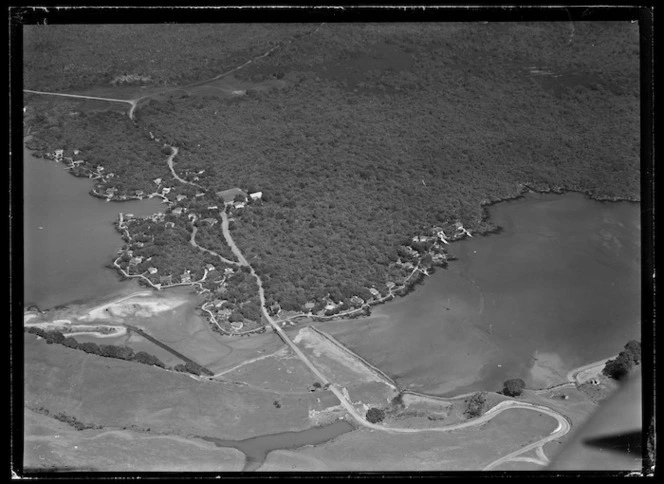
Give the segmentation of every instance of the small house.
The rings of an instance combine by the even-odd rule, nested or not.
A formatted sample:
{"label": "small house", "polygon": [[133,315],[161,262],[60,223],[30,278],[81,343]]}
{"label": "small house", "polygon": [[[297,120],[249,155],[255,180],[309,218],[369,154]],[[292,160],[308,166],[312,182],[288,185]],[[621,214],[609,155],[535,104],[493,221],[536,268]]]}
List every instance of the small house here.
{"label": "small house", "polygon": [[144,196],[144,191],[142,190],[136,190],[135,193],[136,196],[140,197]]}
{"label": "small house", "polygon": [[161,276],[160,278],[160,282],[161,284],[170,285],[172,284],[172,275],[167,275],[169,276]]}
{"label": "small house", "polygon": [[252,200],[258,200],[262,198],[262,192],[254,192],[249,195]]}
{"label": "small house", "polygon": [[379,297],[380,296],[380,292],[378,290],[374,288],[370,288],[369,290],[371,294],[375,297]]}
{"label": "small house", "polygon": [[219,221],[215,218],[206,218],[201,220],[201,223],[211,226],[215,225]]}
{"label": "small house", "polygon": [[181,194],[176,196],[176,201],[179,201],[177,202],[184,200],[188,198],[186,195]]}
{"label": "small house", "polygon": [[62,149],[58,149],[54,151],[54,156],[57,161],[62,160],[64,154],[64,150]]}
{"label": "small house", "polygon": [[182,215],[183,211],[182,207],[176,207],[178,208],[173,209],[171,213],[176,216],[178,216],[178,217]]}
{"label": "small house", "polygon": [[156,274],[158,271],[158,269],[154,267],[149,267],[148,270],[149,273],[152,274]]}
{"label": "small house", "polygon": [[168,187],[164,187],[163,189],[162,187],[162,194],[164,195],[169,194],[172,188]]}
{"label": "small house", "polygon": [[246,205],[245,202],[237,202],[234,204],[234,208],[238,209],[245,208]]}
{"label": "small house", "polygon": [[351,297],[350,301],[353,305],[360,306],[364,304],[364,300],[358,296],[357,297],[356,295]]}
{"label": "small house", "polygon": [[77,149],[74,149],[73,152],[74,155],[77,155],[81,152]]}
{"label": "small house", "polygon": [[186,270],[180,277],[181,282],[183,283],[187,283],[191,282],[191,275],[188,270],[187,272]]}
{"label": "small house", "polygon": [[152,181],[157,185],[160,185],[162,183],[162,179],[161,178],[157,178]]}
{"label": "small house", "polygon": [[224,274],[226,275],[230,275],[234,273],[234,270],[232,268],[226,267],[224,270]]}
{"label": "small house", "polygon": [[216,205],[211,205],[213,206],[208,206],[207,209],[210,210],[218,210],[218,206]]}
{"label": "small house", "polygon": [[304,308],[306,310],[311,310],[315,307],[315,303],[310,301],[310,302],[305,303]]}
{"label": "small house", "polygon": [[446,239],[446,237],[443,231],[442,230],[437,233],[438,238],[444,243],[446,244],[450,244],[449,243]]}
{"label": "small house", "polygon": [[205,268],[209,271],[214,271],[216,269],[214,265],[210,264],[206,264]]}
{"label": "small house", "polygon": [[233,330],[238,331],[242,329],[243,327],[243,322],[231,322],[230,324]]}
{"label": "small house", "polygon": [[201,197],[205,195],[205,193],[203,192],[197,192],[195,195],[195,197]]}
{"label": "small house", "polygon": [[175,227],[175,223],[170,221],[165,223],[165,228],[173,228]]}

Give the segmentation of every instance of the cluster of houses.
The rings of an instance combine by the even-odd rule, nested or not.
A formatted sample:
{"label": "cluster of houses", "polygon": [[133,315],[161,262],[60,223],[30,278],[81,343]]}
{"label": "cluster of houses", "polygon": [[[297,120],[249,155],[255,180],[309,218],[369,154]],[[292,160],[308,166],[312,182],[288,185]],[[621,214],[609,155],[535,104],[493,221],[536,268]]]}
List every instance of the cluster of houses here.
{"label": "cluster of houses", "polygon": [[[72,157],[64,156],[64,149],[57,149],[52,153],[47,153],[46,157],[57,162],[65,162],[68,170],[80,170],[85,161],[80,159],[76,160]],[[104,173],[105,169],[103,166],[99,165],[93,169],[85,166],[85,172],[87,172],[89,178],[99,180],[103,183],[107,183],[109,179],[115,177],[115,173]],[[108,188],[102,193],[94,192],[99,196],[105,197],[108,201],[115,196],[117,189],[113,188]],[[73,149],[73,155],[76,156],[81,152],[77,149]],[[102,185],[96,185],[95,189],[98,188]]]}

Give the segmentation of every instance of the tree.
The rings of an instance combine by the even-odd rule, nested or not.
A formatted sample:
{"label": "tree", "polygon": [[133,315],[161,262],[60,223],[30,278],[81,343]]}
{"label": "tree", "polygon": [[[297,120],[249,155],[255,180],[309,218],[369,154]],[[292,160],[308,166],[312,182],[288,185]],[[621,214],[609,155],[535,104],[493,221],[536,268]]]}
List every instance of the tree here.
{"label": "tree", "polygon": [[607,361],[606,365],[602,371],[603,374],[615,380],[621,380],[628,376],[634,366],[640,363],[641,355],[641,345],[639,341],[631,340],[625,346],[625,350],[619,353],[618,357],[616,359]]}
{"label": "tree", "polygon": [[185,363],[185,371],[197,375],[201,376],[201,366],[193,362],[189,361]]}
{"label": "tree", "polygon": [[403,400],[403,393],[400,393],[394,397],[391,401],[392,406],[395,408],[401,409],[405,408],[405,404]]}
{"label": "tree", "polygon": [[66,339],[62,333],[56,330],[57,331],[54,331],[46,332],[46,336],[45,338],[47,343],[50,344],[54,343],[61,344],[66,340],[64,339]]}
{"label": "tree", "polygon": [[69,337],[64,340],[62,344],[67,347],[74,349],[78,349],[79,345],[76,339],[72,337]]}
{"label": "tree", "polygon": [[466,401],[466,408],[464,414],[468,418],[473,418],[477,417],[481,415],[486,401],[486,392],[478,392],[473,395],[468,399]]}
{"label": "tree", "polygon": [[625,346],[625,351],[632,361],[636,364],[640,364],[641,354],[641,342],[634,340],[630,340]]}
{"label": "tree", "polygon": [[92,342],[84,342],[79,344],[79,348],[87,353],[96,354],[96,355],[100,355],[100,349],[98,345],[96,343]]}
{"label": "tree", "polygon": [[616,359],[607,361],[606,365],[602,371],[603,374],[615,380],[623,380],[630,372],[634,364],[625,352],[621,352]]}
{"label": "tree", "polygon": [[385,411],[381,409],[373,407],[368,410],[366,414],[366,418],[369,422],[373,423],[377,423],[383,421],[385,417]]}
{"label": "tree", "polygon": [[140,363],[157,366],[163,368],[165,367],[164,363],[155,356],[147,353],[143,351],[140,351],[134,355],[133,360]]}
{"label": "tree", "polygon": [[515,378],[517,379],[511,379],[504,382],[503,394],[513,397],[518,396],[522,393],[522,391],[525,387],[525,382],[521,379]]}
{"label": "tree", "polygon": [[229,317],[229,321],[232,322],[242,322],[244,321],[244,317],[242,315],[238,310],[234,310]]}

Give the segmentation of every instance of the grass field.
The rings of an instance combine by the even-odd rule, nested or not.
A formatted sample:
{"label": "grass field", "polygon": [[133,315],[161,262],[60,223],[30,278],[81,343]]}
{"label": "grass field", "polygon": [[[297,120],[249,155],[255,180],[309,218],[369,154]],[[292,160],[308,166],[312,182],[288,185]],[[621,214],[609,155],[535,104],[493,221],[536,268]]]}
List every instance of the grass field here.
{"label": "grass field", "polygon": [[[27,408],[48,410],[51,414],[64,413],[84,423],[114,428],[134,427],[139,430],[150,428],[152,432],[183,436],[196,434],[226,439],[238,439],[278,432],[310,428],[309,410],[323,410],[330,402],[320,403],[315,392],[280,396],[280,408],[275,408],[275,395],[234,384],[211,381],[198,381],[184,374],[175,373],[144,365],[92,355],[58,345],[48,345],[31,334],[25,334],[25,404]],[[276,369],[270,376],[276,380],[282,377]]]}
{"label": "grass field", "polygon": [[244,461],[244,456],[240,451],[229,448],[218,448],[212,444],[199,439],[190,439],[173,436],[152,435],[148,432],[138,432],[130,430],[86,430],[78,431],[66,424],[52,418],[26,409],[25,416],[24,468],[31,472],[64,470],[93,472],[98,471],[119,472],[160,471],[198,472],[213,471],[241,471]]}
{"label": "grass field", "polygon": [[553,431],[556,426],[555,419],[530,411],[508,410],[484,425],[467,429],[443,433],[393,434],[363,429],[339,437],[333,441],[313,448],[304,448],[293,451],[275,451],[269,455],[261,471],[313,471],[321,468],[331,471],[375,471],[480,470],[489,463]]}

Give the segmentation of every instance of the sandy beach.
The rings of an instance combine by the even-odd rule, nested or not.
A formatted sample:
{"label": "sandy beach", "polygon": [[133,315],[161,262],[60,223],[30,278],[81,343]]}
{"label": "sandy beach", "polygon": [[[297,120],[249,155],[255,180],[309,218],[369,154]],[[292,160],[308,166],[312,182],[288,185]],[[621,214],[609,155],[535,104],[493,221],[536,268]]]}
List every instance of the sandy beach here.
{"label": "sandy beach", "polygon": [[90,310],[79,319],[83,321],[106,320],[112,319],[121,323],[126,317],[137,317],[148,318],[163,312],[169,311],[187,302],[187,298],[170,295],[166,297],[153,295],[152,291],[144,291],[139,293],[135,293],[98,306]]}

